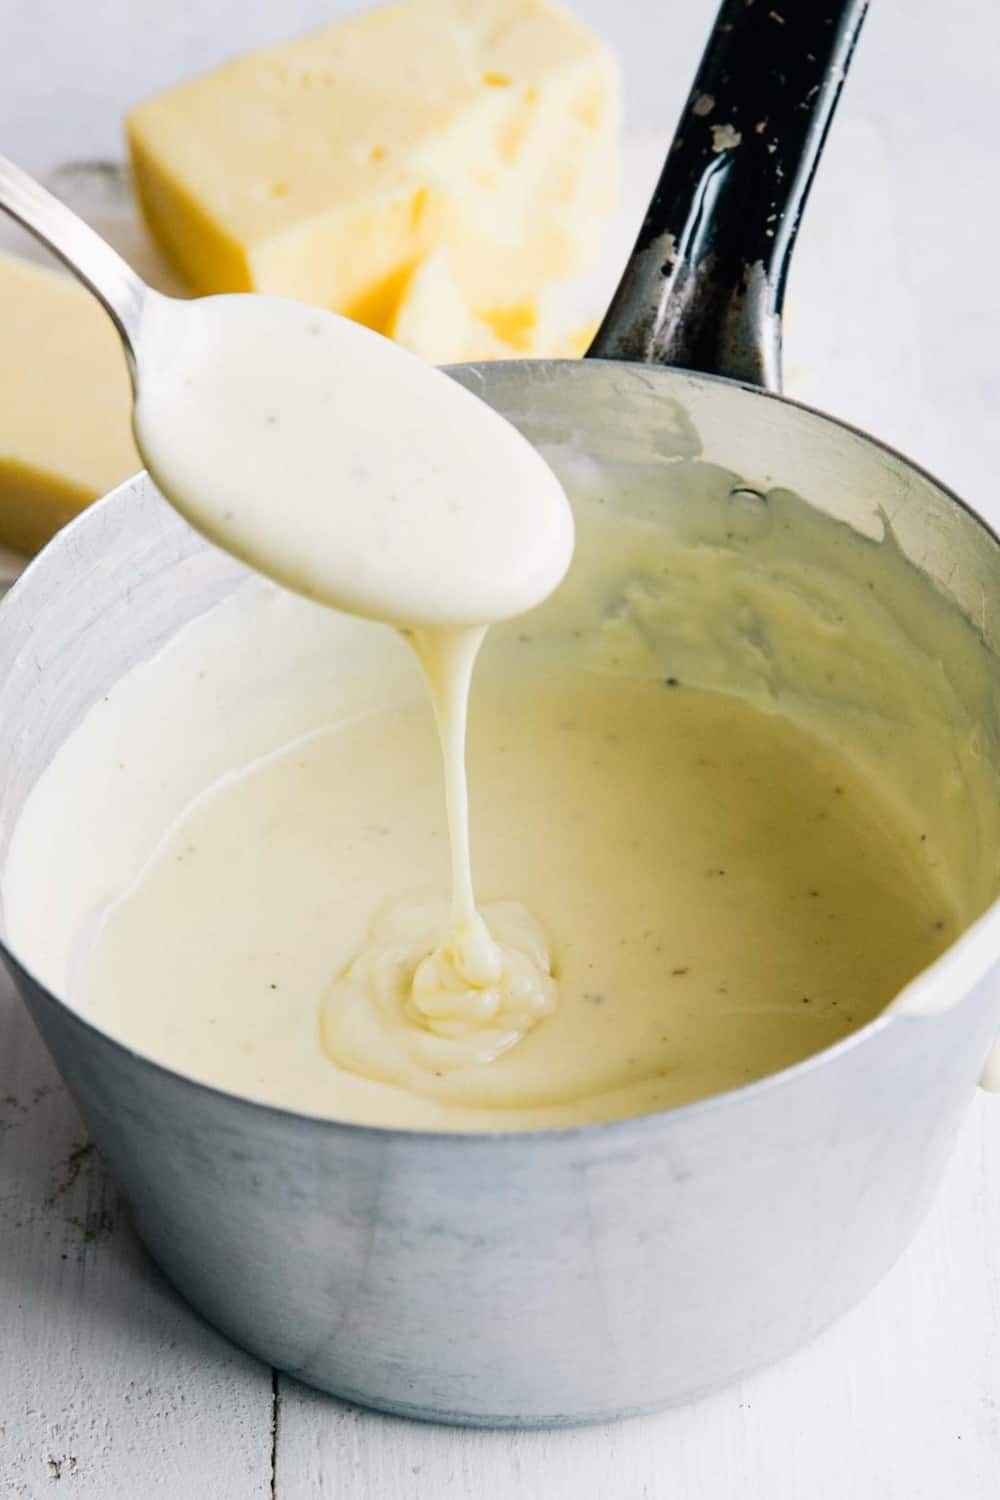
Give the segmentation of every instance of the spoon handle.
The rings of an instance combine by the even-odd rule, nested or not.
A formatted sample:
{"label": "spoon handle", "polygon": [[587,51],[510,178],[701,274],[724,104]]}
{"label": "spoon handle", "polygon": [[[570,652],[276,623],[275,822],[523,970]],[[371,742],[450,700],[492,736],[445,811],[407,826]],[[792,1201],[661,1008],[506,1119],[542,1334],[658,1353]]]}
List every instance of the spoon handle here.
{"label": "spoon handle", "polygon": [[101,302],[113,320],[124,344],[133,385],[136,377],[136,347],[144,310],[156,295],[94,230],[36,181],[4,157],[0,156],[0,207],[56,254],[76,276]]}

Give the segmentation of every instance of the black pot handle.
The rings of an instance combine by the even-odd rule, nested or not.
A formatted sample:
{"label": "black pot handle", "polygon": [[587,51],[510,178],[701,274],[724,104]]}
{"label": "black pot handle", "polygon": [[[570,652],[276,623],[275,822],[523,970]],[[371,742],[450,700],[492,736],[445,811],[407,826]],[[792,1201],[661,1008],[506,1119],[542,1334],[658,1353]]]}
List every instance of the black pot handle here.
{"label": "black pot handle", "polygon": [[781,313],[786,272],[799,221],[867,4],[867,0],[724,0],[626,272],[587,356],[660,363],[725,376],[780,391]]}

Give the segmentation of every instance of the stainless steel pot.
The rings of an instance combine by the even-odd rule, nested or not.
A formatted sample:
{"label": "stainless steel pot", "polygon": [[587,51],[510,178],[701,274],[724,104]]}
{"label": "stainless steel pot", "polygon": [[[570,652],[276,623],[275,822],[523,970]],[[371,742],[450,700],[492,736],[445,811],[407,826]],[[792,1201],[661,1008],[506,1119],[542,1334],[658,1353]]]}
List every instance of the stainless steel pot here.
{"label": "stainless steel pot", "polygon": [[[885,1015],[840,1045],[745,1089],[655,1116],[565,1131],[483,1137],[370,1129],[306,1117],[229,1095],[169,1071],[111,1039],[43,987],[9,949],[3,956],[93,1135],[131,1203],[138,1232],[187,1300],[240,1344],[314,1385],[360,1402],[422,1418],[495,1425],[569,1423],[634,1413],[692,1397],[788,1352],[848,1308],[888,1269],[920,1222],[1000,1022],[1000,911],[995,906],[913,989],[951,1002],[930,1015]],[[620,461],[623,429],[632,460],[667,476],[655,413],[681,411],[707,454],[748,477],[806,491],[814,504],[866,525],[873,496],[895,515],[901,548],[973,618],[991,652],[1000,648],[1000,545],[984,523],[936,482],[874,441],[749,383],[776,379],[781,282],[799,211],[860,17],[859,4],[786,7],[784,25],[737,0],[724,6],[636,253],[597,350],[672,359],[739,378],[605,361],[479,366],[454,373],[542,443],[569,432],[596,465]],[[118,677],[243,579],[241,568],[192,534],[139,475],[58,535],[0,608],[0,870],[25,799],[69,732]]]}

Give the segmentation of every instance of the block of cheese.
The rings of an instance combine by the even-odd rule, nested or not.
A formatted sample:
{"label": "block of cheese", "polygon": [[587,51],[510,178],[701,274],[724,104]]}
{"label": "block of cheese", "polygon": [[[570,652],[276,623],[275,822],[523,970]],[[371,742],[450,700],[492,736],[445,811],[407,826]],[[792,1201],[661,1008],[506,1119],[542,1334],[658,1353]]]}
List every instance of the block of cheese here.
{"label": "block of cheese", "polygon": [[280,46],[241,57],[138,106],[126,121],[134,180],[145,217],[164,252],[196,292],[251,290],[284,294],[331,308],[385,330],[411,270],[435,248],[445,247],[464,298],[471,308],[524,302],[585,264],[615,193],[618,107],[616,63],[603,42],[551,0],[402,0]]}
{"label": "block of cheese", "polygon": [[38,550],[57,530],[96,497],[141,467],[131,434],[131,390],[124,354],[111,322],[93,298],[67,276],[9,255],[0,254],[0,543],[28,555]]}
{"label": "block of cheese", "polygon": [[422,261],[408,279],[394,314],[386,330],[390,337],[413,352],[437,364],[509,357],[513,346],[501,339],[490,325],[470,311],[452,274],[445,253],[439,250]]}
{"label": "block of cheese", "polygon": [[513,308],[500,308],[478,315],[468,307],[445,251],[436,251],[420,263],[408,279],[386,331],[397,342],[435,364],[523,357],[546,358],[578,357],[584,353],[594,330],[590,328],[569,330],[543,299]]}

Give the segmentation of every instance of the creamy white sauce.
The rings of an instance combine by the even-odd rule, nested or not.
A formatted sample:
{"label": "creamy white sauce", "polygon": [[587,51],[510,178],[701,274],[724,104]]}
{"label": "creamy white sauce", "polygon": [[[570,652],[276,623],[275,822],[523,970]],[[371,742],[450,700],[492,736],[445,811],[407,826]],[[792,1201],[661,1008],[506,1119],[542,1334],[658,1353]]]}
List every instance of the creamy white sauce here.
{"label": "creamy white sauce", "polygon": [[557,1005],[557,994],[545,936],[536,919],[519,903],[506,902],[481,915],[476,906],[472,877],[466,738],[472,672],[486,629],[482,628],[408,631],[429,688],[443,760],[450,856],[451,906],[408,900],[378,915],[360,952],[333,984],[323,1004],[322,1036],[332,1060],[368,1077],[403,1078],[402,1058],[409,1054],[433,1070],[451,1071],[475,1062],[489,1062],[514,1045]]}
{"label": "creamy white sauce", "polygon": [[[68,748],[26,834],[36,862],[67,839],[56,785],[90,786],[107,735],[126,762],[124,786],[148,757],[161,772],[188,756],[200,718],[202,670],[229,700],[258,681],[256,646],[277,629],[299,705],[299,725],[272,723],[273,751],[245,740],[238,710],[212,721],[226,775],[208,776],[154,839],[132,839],[134,865],[69,963],[70,999],[101,1026],[182,1071],[291,1108],[379,1125],[485,1130],[576,1124],[656,1110],[747,1082],[842,1039],[874,1016],[957,932],[957,900],[937,845],[844,755],[782,717],[729,694],[667,684],[664,672],[631,676],[600,659],[621,640],[615,620],[584,641],[560,643],[536,626],[486,645],[470,720],[469,769],[483,915],[496,941],[535,964],[523,986],[506,953],[507,987],[454,988],[433,975],[428,1006],[414,977],[447,930],[450,861],[436,728],[415,664],[388,632],[378,634],[364,665],[381,688],[365,713],[336,680],[367,626],[320,638],[305,667],[295,601],[253,592],[194,625],[160,660],[132,676]],[[104,848],[95,842],[75,881],[81,895],[105,883]],[[142,706],[145,690],[174,705],[169,729],[155,734]],[[17,860],[22,898],[44,896],[46,871]],[[559,1003],[550,1003],[538,975],[556,972]]]}
{"label": "creamy white sauce", "polygon": [[382,1038],[386,976],[391,972],[394,1014],[420,1033],[414,1045],[436,1038],[457,1067],[466,1056],[486,1060],[508,1049],[555,1006],[556,991],[536,922],[527,913],[503,919],[503,943],[475,909],[464,751],[473,666],[488,624],[529,610],[549,595],[565,574],[573,549],[573,515],[559,481],[533,447],[496,412],[423,361],[349,320],[286,299],[230,295],[173,305],[142,345],[135,428],[139,448],[160,489],[201,532],[260,572],[310,599],[405,629],[421,661],[434,705],[441,746],[451,844],[452,893],[450,921],[430,921],[421,907],[376,922],[362,951],[334,986],[325,1006],[324,1037],[335,1060],[378,1074],[377,1048],[357,1046],[358,1033]]}
{"label": "creamy white sauce", "polygon": [[[1000,887],[996,664],[966,620],[907,563],[889,530],[877,544],[777,491],[748,512],[727,473],[702,464],[623,482],[600,472],[576,482],[578,545],[567,583],[532,617],[489,631],[475,680],[470,729],[470,789],[484,917],[519,899],[541,923],[560,1002],[515,1045],[488,1061],[443,1068],[469,1040],[412,1024],[400,1006],[392,963],[413,963],[409,923],[448,921],[449,860],[436,729],[413,654],[398,635],[252,582],[119,681],[64,745],[37,785],[16,828],[2,885],[8,941],[41,980],[114,1035],[179,1070],[240,1093],[320,1115],[407,1128],[498,1130],[582,1123],[663,1108],[747,1082],[841,1039],[892,1001],[949,1004],[969,987],[948,976],[974,934],[933,960],[993,902]],[[374,1002],[345,1023],[340,1045],[359,1049],[354,1068],[331,1061],[321,1042],[333,987],[368,948],[372,922],[395,955]]]}

